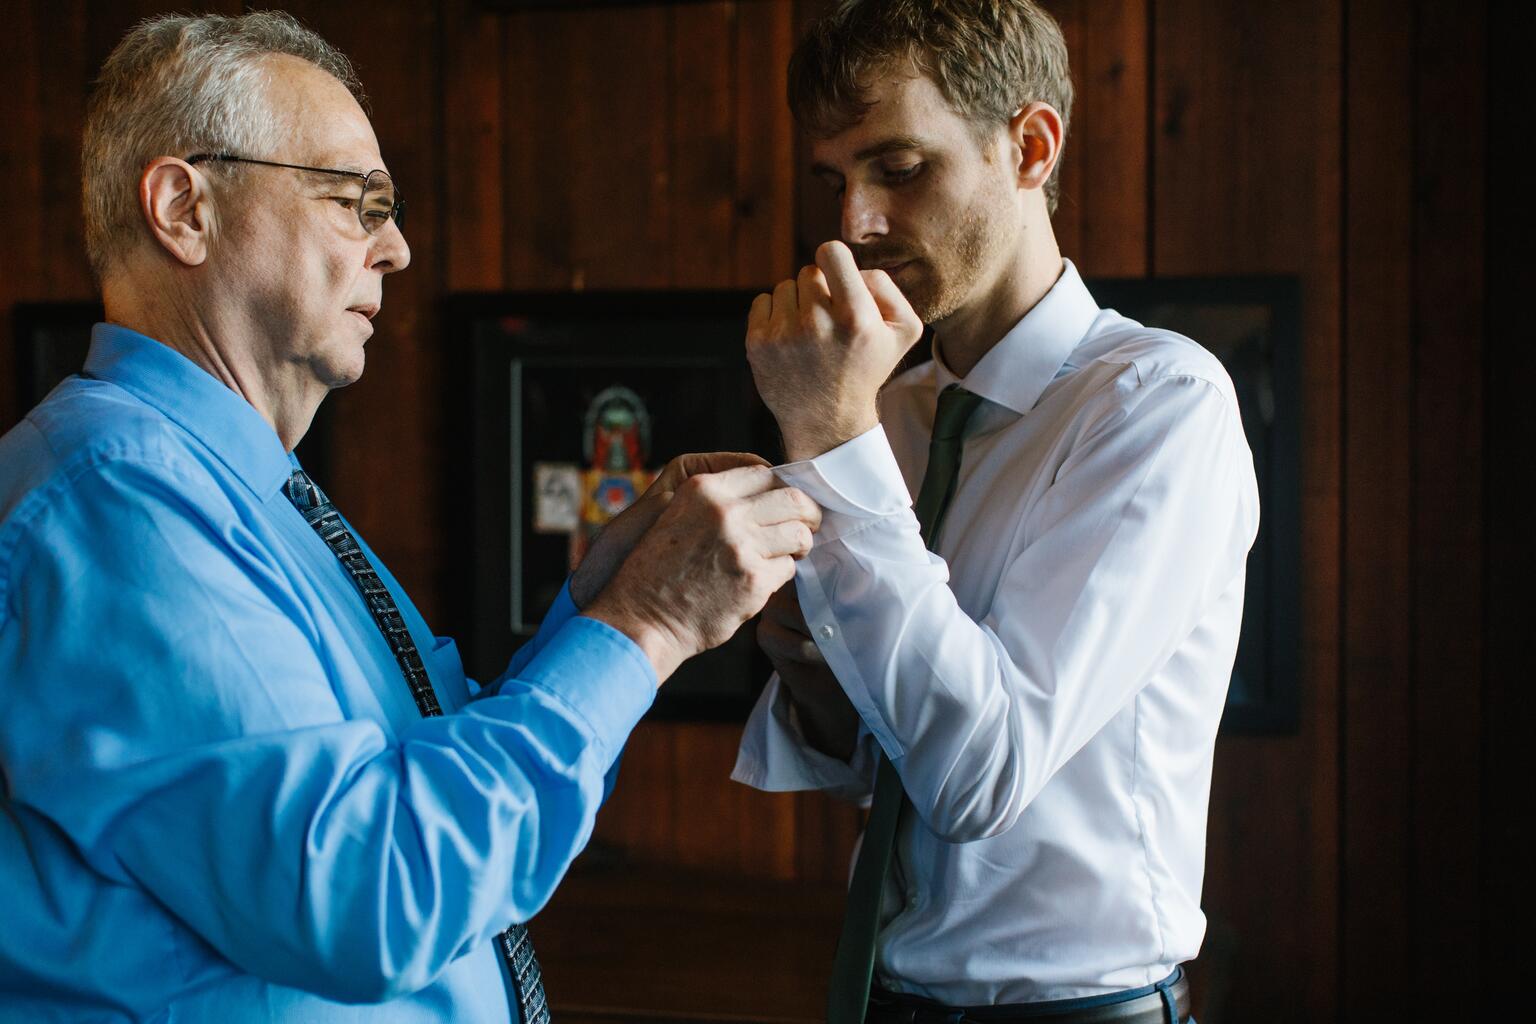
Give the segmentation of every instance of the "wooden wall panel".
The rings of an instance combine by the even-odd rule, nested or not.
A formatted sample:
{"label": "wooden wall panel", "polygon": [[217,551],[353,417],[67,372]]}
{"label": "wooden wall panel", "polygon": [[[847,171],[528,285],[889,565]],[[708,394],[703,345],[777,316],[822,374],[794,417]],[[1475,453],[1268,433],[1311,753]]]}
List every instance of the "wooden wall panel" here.
{"label": "wooden wall panel", "polygon": [[[1430,1020],[1466,1012],[1466,979],[1478,978],[1482,962],[1475,938],[1483,929],[1478,900],[1481,819],[1478,751],[1483,735],[1483,709],[1477,684],[1483,673],[1484,470],[1508,471],[1483,457],[1484,240],[1483,87],[1485,8],[1476,4],[1454,7],[1422,0],[1416,6],[1413,168],[1415,181],[1413,298],[1417,340],[1413,372],[1414,575],[1413,692],[1408,706],[1414,724],[1412,828],[1408,835],[1414,874],[1408,900],[1413,948],[1409,968],[1417,995],[1415,1010]],[[1438,129],[1449,123],[1466,126],[1455,134]]]}
{"label": "wooden wall panel", "polygon": [[443,83],[442,245],[445,259],[443,286],[446,291],[496,290],[504,286],[503,247],[507,208],[520,200],[510,192],[504,165],[507,85],[503,79],[507,66],[503,17],[482,10],[473,0],[446,0],[442,8],[441,72]]}
{"label": "wooden wall panel", "polygon": [[[0,189],[0,218],[7,226],[3,270],[0,274],[0,315],[5,316],[4,336],[8,341],[12,334],[9,321],[15,302],[36,297],[42,272],[42,221],[40,208],[41,176],[50,169],[38,158],[37,147],[41,133],[41,106],[38,93],[43,79],[34,6],[21,4],[10,16],[5,32],[0,33],[0,125],[0,179],[12,183],[10,188]],[[10,343],[0,347],[0,429],[7,429],[24,413],[17,393],[15,347]]]}
{"label": "wooden wall panel", "polygon": [[1153,6],[1154,126],[1151,273],[1168,274],[1299,273],[1304,289],[1302,487],[1303,713],[1299,736],[1219,740],[1211,801],[1205,906],[1213,922],[1234,939],[1233,977],[1216,980],[1231,991],[1224,1018],[1257,1021],[1330,1013],[1337,993],[1339,601],[1340,303],[1339,281],[1341,12],[1335,0],[1278,6],[1232,5],[1215,0],[1161,0]]}
{"label": "wooden wall panel", "polygon": [[1344,437],[1344,544],[1349,560],[1344,579],[1343,669],[1348,682],[1342,700],[1342,882],[1341,931],[1343,1007],[1361,1014],[1387,993],[1402,992],[1413,970],[1408,931],[1410,868],[1406,829],[1411,802],[1409,773],[1379,770],[1410,748],[1412,725],[1404,691],[1412,670],[1413,618],[1411,577],[1413,453],[1403,439],[1413,437],[1412,378],[1414,370],[1412,180],[1394,171],[1413,160],[1414,125],[1419,117],[1413,97],[1412,21],[1395,1],[1366,0],[1349,4],[1345,140],[1348,144],[1343,269],[1348,288],[1342,380],[1348,417]]}
{"label": "wooden wall panel", "polygon": [[1507,4],[1487,7],[1487,53],[1482,70],[1488,136],[1483,150],[1486,186],[1486,319],[1483,357],[1485,486],[1487,498],[1484,541],[1486,636],[1481,687],[1484,735],[1480,749],[1481,866],[1477,904],[1482,914],[1480,941],[1471,944],[1478,959],[1484,1007],[1510,1006],[1527,985],[1530,908],[1536,907],[1536,876],[1530,871],[1530,849],[1524,833],[1530,821],[1531,723],[1536,721],[1536,689],[1531,686],[1532,581],[1536,579],[1536,545],[1531,541],[1530,462],[1536,443],[1536,404],[1531,401],[1530,382],[1536,379],[1536,348],[1530,344],[1530,296],[1536,292],[1536,205],[1529,201],[1529,170],[1525,156],[1536,121],[1528,98],[1536,94],[1536,63],[1529,60],[1528,41],[1536,36],[1536,6]]}
{"label": "wooden wall panel", "polygon": [[793,209],[795,192],[795,132],[785,104],[786,68],[795,37],[794,25],[795,5],[787,2],[763,3],[744,2],[736,4],[735,215],[735,286],[766,289],[797,271],[794,247],[794,219],[787,214]]}
{"label": "wooden wall panel", "polygon": [[669,283],[678,287],[727,287],[734,283],[733,264],[736,218],[736,7],[728,1],[671,7],[668,95],[671,99],[669,168],[663,172],[670,250]]}
{"label": "wooden wall panel", "polygon": [[1107,4],[1090,0],[1054,0],[1046,5],[1061,24],[1067,43],[1075,93],[1067,143],[1062,156],[1059,205],[1052,222],[1063,254],[1074,261],[1085,275],[1097,277],[1141,277],[1147,272],[1149,225],[1149,3],[1143,0]]}

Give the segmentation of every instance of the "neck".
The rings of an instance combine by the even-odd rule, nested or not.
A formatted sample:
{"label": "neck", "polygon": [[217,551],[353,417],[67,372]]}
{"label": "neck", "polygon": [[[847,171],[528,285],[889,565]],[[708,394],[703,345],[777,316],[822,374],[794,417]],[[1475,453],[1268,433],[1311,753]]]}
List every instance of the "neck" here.
{"label": "neck", "polygon": [[284,387],[284,365],[272,359],[271,346],[261,344],[262,335],[250,319],[229,311],[206,307],[184,288],[158,281],[146,288],[143,283],[114,278],[103,283],[103,300],[107,320],[145,335],[180,353],[249,403],[277,433],[285,449],[291,452],[307,431],[327,389],[295,381]]}
{"label": "neck", "polygon": [[1023,243],[1017,246],[1017,256],[1005,265],[993,281],[953,314],[934,324],[936,350],[941,353],[945,365],[960,378],[964,378],[980,361],[1053,287],[1063,271],[1062,257],[1047,219],[1042,227],[1023,231]]}

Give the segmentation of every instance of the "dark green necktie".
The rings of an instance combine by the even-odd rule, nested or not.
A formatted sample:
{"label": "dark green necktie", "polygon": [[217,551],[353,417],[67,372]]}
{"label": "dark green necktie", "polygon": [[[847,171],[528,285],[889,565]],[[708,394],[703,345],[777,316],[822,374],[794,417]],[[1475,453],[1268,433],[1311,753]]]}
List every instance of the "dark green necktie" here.
{"label": "dark green necktie", "polygon": [[[891,859],[901,813],[906,800],[899,775],[887,754],[881,753],[869,816],[848,893],[844,923],[834,963],[828,1002],[828,1024],[863,1024],[871,985],[881,898]],[[931,437],[928,465],[914,508],[925,544],[932,550],[956,484],[966,424],[983,399],[953,384],[940,394]]]}

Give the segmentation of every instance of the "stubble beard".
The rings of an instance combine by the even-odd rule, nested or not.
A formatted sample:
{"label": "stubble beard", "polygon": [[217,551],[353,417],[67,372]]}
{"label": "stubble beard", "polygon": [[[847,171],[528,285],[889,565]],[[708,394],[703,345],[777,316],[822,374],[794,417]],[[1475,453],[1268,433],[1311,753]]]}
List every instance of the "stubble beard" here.
{"label": "stubble beard", "polygon": [[997,215],[996,200],[982,199],[968,206],[957,215],[953,228],[943,240],[926,254],[914,260],[913,269],[919,271],[902,291],[924,324],[931,325],[943,321],[960,309],[974,294],[986,268],[997,263],[998,254],[1013,244],[1012,233],[1004,228],[1010,221]]}

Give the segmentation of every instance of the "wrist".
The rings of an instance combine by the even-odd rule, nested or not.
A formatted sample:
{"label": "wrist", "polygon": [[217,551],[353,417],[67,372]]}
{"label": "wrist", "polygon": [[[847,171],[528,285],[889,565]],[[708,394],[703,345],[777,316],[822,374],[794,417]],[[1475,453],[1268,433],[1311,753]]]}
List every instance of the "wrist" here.
{"label": "wrist", "polygon": [[582,613],[586,617],[602,622],[626,636],[637,646],[650,662],[656,675],[658,686],[674,673],[678,666],[695,652],[670,628],[639,611],[625,606],[622,602],[611,600],[604,594],[597,597]]}
{"label": "wrist", "polygon": [[798,421],[780,423],[787,460],[793,462],[813,459],[846,443],[874,428],[880,422],[874,404],[870,404],[859,408],[835,412],[831,415]]}

